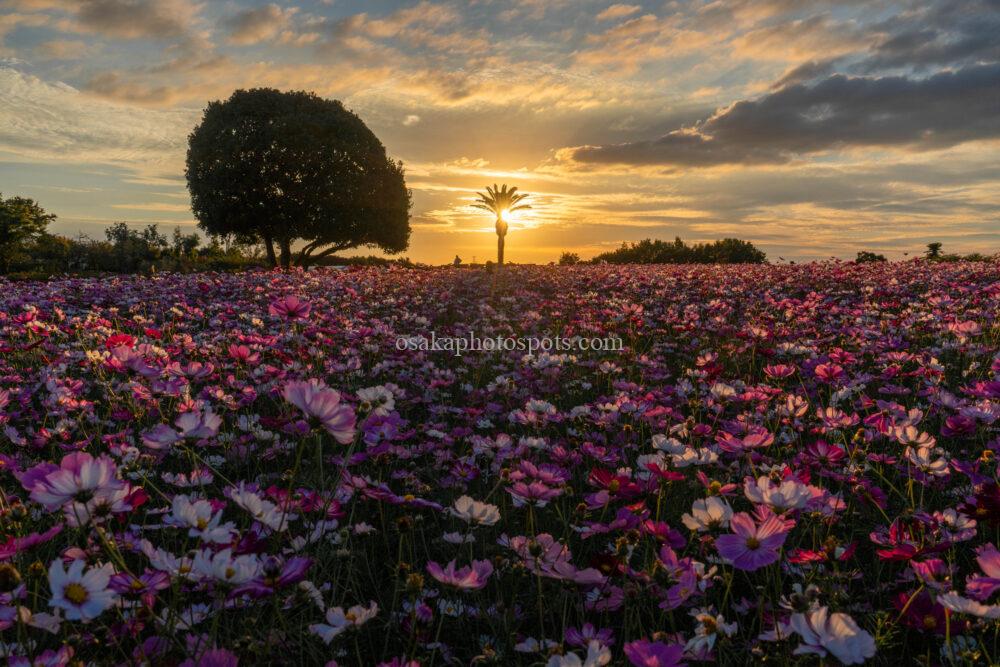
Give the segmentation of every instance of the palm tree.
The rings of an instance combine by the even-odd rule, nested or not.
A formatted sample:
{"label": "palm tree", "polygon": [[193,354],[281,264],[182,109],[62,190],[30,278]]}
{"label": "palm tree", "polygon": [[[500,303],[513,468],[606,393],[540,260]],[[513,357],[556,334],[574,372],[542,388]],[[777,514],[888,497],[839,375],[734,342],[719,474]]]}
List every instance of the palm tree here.
{"label": "palm tree", "polygon": [[496,215],[496,232],[498,236],[498,265],[502,266],[504,259],[504,247],[505,237],[508,230],[508,223],[505,218],[511,213],[521,210],[530,209],[530,205],[518,203],[529,197],[523,193],[517,193],[517,187],[510,188],[505,184],[500,188],[495,183],[492,187],[486,186],[486,193],[477,193],[479,198],[473,206],[480,209],[488,211]]}

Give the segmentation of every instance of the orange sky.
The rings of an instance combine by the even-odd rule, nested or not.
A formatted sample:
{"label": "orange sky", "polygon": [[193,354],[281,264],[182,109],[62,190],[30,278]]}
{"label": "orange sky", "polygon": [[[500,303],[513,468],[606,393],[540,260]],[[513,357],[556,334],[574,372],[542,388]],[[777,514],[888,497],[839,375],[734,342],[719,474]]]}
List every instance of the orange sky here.
{"label": "orange sky", "polygon": [[851,257],[862,248],[900,257],[940,240],[948,251],[1000,251],[1000,166],[996,157],[1000,132],[1000,19],[987,0],[841,3],[779,0],[623,3],[558,0],[439,2],[199,2],[188,0],[0,0],[0,191],[34,197],[60,217],[54,231],[100,236],[109,222],[194,226],[182,174],[186,139],[207,100],[225,98],[234,88],[266,85],[336,97],[361,116],[405,166],[414,197],[412,246],[405,254],[416,261],[485,260],[496,252],[491,219],[467,205],[486,184],[507,182],[531,194],[533,209],[512,224],[506,251],[510,261],[548,262],[567,249],[587,256],[645,237],[702,241],[731,236],[752,240],[776,260]]}

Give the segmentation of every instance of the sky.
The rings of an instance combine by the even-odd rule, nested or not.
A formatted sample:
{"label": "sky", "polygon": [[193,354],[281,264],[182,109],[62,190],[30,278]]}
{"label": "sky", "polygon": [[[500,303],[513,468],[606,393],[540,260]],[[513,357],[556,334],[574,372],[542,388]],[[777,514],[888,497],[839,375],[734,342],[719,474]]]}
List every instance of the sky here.
{"label": "sky", "polygon": [[567,250],[586,258],[645,237],[704,242],[730,236],[753,241],[774,261],[849,258],[866,249],[897,259],[918,254],[933,240],[951,252],[1000,252],[1000,2],[994,0],[859,1],[733,0],[614,3],[603,0],[424,0],[416,2],[342,0],[278,3],[226,0],[0,0],[0,193],[32,197],[59,217],[51,231],[103,238],[103,227],[115,221],[195,229],[183,172],[188,137],[208,101],[227,98],[235,89],[261,87],[309,91],[345,102],[378,135],[392,157],[403,160],[413,199],[411,247],[402,254],[421,262],[484,261],[496,253],[492,218],[469,205],[486,184],[509,183],[530,194],[533,208],[514,219],[505,246],[508,261],[548,263]]}

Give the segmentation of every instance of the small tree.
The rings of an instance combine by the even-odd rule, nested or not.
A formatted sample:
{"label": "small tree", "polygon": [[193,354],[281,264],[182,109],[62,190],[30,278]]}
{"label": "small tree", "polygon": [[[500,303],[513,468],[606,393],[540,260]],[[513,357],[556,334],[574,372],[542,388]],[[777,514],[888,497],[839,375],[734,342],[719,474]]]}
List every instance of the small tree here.
{"label": "small tree", "polygon": [[559,265],[574,265],[580,263],[581,259],[577,253],[569,252],[563,252],[559,259]]}
{"label": "small tree", "polygon": [[486,186],[486,193],[476,193],[479,198],[473,206],[477,208],[491,212],[496,216],[496,232],[498,236],[498,265],[502,266],[504,262],[504,255],[505,237],[508,230],[508,224],[507,217],[516,211],[530,209],[530,205],[518,203],[529,197],[523,193],[517,193],[517,187],[509,188],[505,183],[500,189],[495,183],[492,188]]}
{"label": "small tree", "polygon": [[4,199],[0,193],[0,273],[8,273],[14,256],[30,242],[36,241],[46,234],[46,229],[49,223],[55,220],[56,216],[45,212],[43,208],[31,199],[19,197]]}
{"label": "small tree", "polygon": [[943,244],[940,242],[934,242],[927,244],[927,249],[925,252],[925,257],[930,260],[935,260],[940,259]]}
{"label": "small tree", "polygon": [[404,181],[402,164],[387,157],[384,146],[356,115],[345,109],[339,101],[326,100],[307,92],[282,92],[272,89],[237,90],[226,102],[210,102],[200,123],[190,135],[186,172],[194,212],[202,229],[213,235],[264,245],[271,265],[289,266],[293,260],[293,243],[303,241],[294,262],[303,266],[338,251],[357,246],[373,246],[393,254],[408,248],[410,196]]}
{"label": "small tree", "polygon": [[855,263],[859,264],[864,263],[869,263],[886,262],[887,260],[884,255],[875,253],[870,251],[858,251],[856,258]]}

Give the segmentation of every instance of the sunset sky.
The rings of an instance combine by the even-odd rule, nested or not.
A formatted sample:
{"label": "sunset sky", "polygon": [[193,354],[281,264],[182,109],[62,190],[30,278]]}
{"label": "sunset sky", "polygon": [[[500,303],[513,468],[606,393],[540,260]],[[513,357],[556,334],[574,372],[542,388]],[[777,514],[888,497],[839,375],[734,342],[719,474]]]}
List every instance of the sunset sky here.
{"label": "sunset sky", "polygon": [[102,228],[112,221],[194,227],[182,170],[188,136],[207,101],[226,98],[234,89],[263,86],[308,90],[343,101],[377,133],[392,156],[403,160],[414,200],[412,247],[404,254],[417,261],[484,260],[496,253],[492,219],[469,206],[477,188],[504,181],[532,194],[533,209],[512,225],[506,248],[510,262],[549,262],[568,249],[586,257],[646,237],[700,241],[732,236],[753,241],[773,260],[850,257],[863,248],[899,258],[940,240],[947,251],[1000,251],[1000,4],[995,0],[930,0],[926,2],[800,2],[796,0],[613,3],[581,0],[395,2],[336,0],[287,3],[175,0],[0,0],[0,193],[33,197],[60,217],[52,231],[103,237]]}

